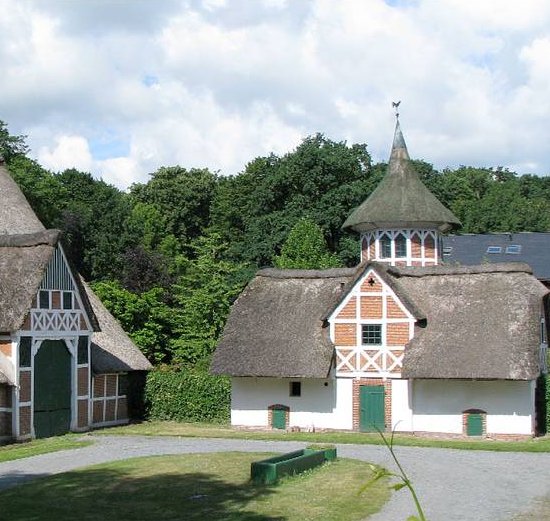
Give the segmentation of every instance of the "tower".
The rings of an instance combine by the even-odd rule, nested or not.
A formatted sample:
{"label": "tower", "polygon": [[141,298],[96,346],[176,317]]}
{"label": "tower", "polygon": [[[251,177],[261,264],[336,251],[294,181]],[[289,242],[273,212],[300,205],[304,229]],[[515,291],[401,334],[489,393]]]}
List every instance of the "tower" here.
{"label": "tower", "polygon": [[369,260],[404,266],[433,266],[439,263],[441,256],[439,245],[439,235],[460,225],[460,221],[425,186],[411,164],[405,141],[400,126],[398,113],[396,123],[393,143],[386,175],[369,197],[350,214],[342,227],[354,229],[361,235],[361,262]]}

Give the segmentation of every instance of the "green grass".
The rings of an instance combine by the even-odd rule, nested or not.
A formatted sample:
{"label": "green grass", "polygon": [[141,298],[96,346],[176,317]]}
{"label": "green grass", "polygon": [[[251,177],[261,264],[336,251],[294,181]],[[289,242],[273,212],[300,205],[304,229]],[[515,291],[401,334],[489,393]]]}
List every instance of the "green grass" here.
{"label": "green grass", "polygon": [[[309,433],[303,432],[265,431],[255,431],[233,428],[227,425],[152,421],[95,431],[97,434],[116,435],[174,436],[187,437],[253,439],[257,440],[298,441],[318,443],[366,444],[380,445],[384,443],[378,433],[336,432]],[[507,452],[550,452],[550,436],[531,439],[523,441],[467,440],[435,439],[395,434],[393,445],[460,449],[467,450],[485,450]]]}
{"label": "green grass", "polygon": [[354,460],[341,459],[297,476],[286,478],[271,486],[257,486],[250,483],[250,462],[269,456],[265,454],[237,453],[216,453],[138,458],[100,465],[41,479],[0,493],[1,517],[14,521],[96,521],[110,519],[125,521],[153,520],[158,521],[202,520],[255,521],[360,520],[378,511],[391,495],[386,482],[372,484],[363,495],[358,495],[361,486],[370,480],[373,474],[368,464]]}
{"label": "green grass", "polygon": [[24,458],[57,451],[80,448],[92,444],[92,441],[79,441],[82,435],[68,434],[68,435],[44,439],[33,440],[28,442],[5,445],[0,447],[0,462],[2,462]]}

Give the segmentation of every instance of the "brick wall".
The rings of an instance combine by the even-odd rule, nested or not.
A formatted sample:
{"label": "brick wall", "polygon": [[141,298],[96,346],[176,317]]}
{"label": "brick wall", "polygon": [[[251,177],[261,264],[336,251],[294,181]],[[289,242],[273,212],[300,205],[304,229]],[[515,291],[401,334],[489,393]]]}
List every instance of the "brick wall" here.
{"label": "brick wall", "polygon": [[84,396],[88,395],[89,379],[88,367],[79,367],[77,371],[78,375],[77,382],[78,380],[78,396]]}
{"label": "brick wall", "polygon": [[31,407],[29,406],[19,407],[19,435],[22,436],[30,435],[31,431]]}
{"label": "brick wall", "polygon": [[5,408],[11,408],[12,406],[12,390],[11,386],[5,385],[0,384],[0,407]]}
{"label": "brick wall", "polygon": [[78,419],[77,424],[79,428],[84,428],[88,427],[89,423],[88,418],[88,398],[83,400],[78,400],[78,410],[77,417]]}
{"label": "brick wall", "polygon": [[383,304],[382,300],[382,296],[373,295],[371,296],[361,296],[361,319],[375,319],[382,318]]}
{"label": "brick wall", "polygon": [[20,391],[19,398],[20,402],[31,402],[31,371],[20,371]]}

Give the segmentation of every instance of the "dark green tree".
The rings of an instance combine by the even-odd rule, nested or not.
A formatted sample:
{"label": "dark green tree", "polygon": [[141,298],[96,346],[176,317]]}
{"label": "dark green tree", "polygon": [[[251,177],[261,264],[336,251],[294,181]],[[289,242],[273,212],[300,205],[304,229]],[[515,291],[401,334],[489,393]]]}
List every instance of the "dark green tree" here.
{"label": "dark green tree", "polygon": [[277,268],[286,269],[324,269],[343,266],[340,259],[333,253],[328,250],[321,228],[313,222],[306,218],[302,218],[294,225],[282,247],[280,255],[274,257],[274,264]]}

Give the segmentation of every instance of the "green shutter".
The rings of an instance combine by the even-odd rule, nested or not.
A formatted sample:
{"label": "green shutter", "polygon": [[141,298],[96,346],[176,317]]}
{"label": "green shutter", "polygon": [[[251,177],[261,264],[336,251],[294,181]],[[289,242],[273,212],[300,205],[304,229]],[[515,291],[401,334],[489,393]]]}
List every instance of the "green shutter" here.
{"label": "green shutter", "polygon": [[286,411],[283,409],[273,409],[272,412],[272,428],[277,429],[285,429],[286,427]]}
{"label": "green shutter", "polygon": [[385,431],[385,416],[384,393],[384,386],[360,386],[360,430],[363,432]]}
{"label": "green shutter", "polygon": [[483,436],[483,426],[482,415],[479,413],[469,413],[467,417],[467,436]]}

